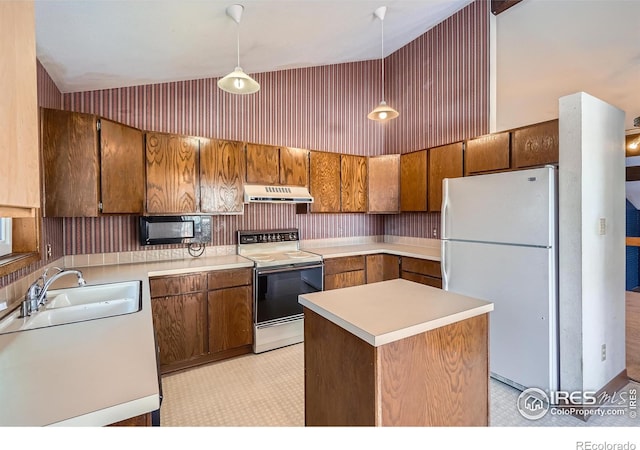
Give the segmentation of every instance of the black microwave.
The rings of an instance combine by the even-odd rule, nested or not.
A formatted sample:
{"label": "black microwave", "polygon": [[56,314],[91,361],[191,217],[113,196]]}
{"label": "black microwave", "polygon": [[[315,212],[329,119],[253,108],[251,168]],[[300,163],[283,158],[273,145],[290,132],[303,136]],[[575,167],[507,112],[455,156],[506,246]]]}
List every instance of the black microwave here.
{"label": "black microwave", "polygon": [[211,243],[211,216],[140,216],[140,245],[177,244],[206,244]]}

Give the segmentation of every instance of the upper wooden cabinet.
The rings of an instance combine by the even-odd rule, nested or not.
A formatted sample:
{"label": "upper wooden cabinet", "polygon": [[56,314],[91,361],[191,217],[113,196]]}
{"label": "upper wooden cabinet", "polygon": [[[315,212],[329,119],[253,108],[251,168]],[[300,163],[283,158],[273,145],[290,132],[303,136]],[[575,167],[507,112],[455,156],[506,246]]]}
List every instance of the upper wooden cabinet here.
{"label": "upper wooden cabinet", "polygon": [[341,163],[340,175],[341,181],[341,212],[366,212],[367,208],[367,158],[363,156],[345,155],[340,155]]}
{"label": "upper wooden cabinet", "polygon": [[118,213],[142,214],[144,210],[145,187],[144,182],[145,165],[144,158],[144,137],[142,131],[119,123],[104,119],[100,119],[100,130],[101,202],[103,214]]}
{"label": "upper wooden cabinet", "polygon": [[309,186],[309,151],[305,149],[282,147],[280,150],[280,185],[299,186]]}
{"label": "upper wooden cabinet", "polygon": [[204,213],[235,214],[243,214],[243,190],[245,167],[245,160],[242,142],[225,140],[205,139],[200,138],[200,182],[201,205],[200,211]]}
{"label": "upper wooden cabinet", "polygon": [[510,168],[510,132],[503,132],[483,136],[466,141],[465,157],[465,175],[506,170]]}
{"label": "upper wooden cabinet", "polygon": [[383,155],[368,158],[368,207],[367,211],[370,213],[399,213],[400,185],[400,155]]}
{"label": "upper wooden cabinet", "polygon": [[430,212],[441,211],[442,195],[442,181],[446,178],[455,178],[463,176],[463,143],[461,142],[429,149],[428,160],[428,207]]}
{"label": "upper wooden cabinet", "polygon": [[544,165],[549,164],[557,164],[559,160],[559,120],[553,120],[521,128],[512,131],[512,156],[514,168],[524,168]]}
{"label": "upper wooden cabinet", "polygon": [[402,212],[427,211],[427,149],[415,152],[402,154],[400,157],[401,176],[400,181],[401,185],[400,194],[400,208]]}
{"label": "upper wooden cabinet", "polygon": [[41,108],[41,138],[44,179],[44,215],[51,217],[96,217],[102,214],[142,214],[144,202],[144,152],[142,131],[89,114]]}
{"label": "upper wooden cabinet", "polygon": [[0,2],[0,89],[2,96],[0,103],[0,118],[2,118],[2,130],[0,137],[0,217],[35,217],[36,209],[40,207],[40,164],[38,140],[38,116],[34,6],[32,1]]}
{"label": "upper wooden cabinet", "polygon": [[314,203],[310,204],[310,212],[340,212],[341,195],[340,190],[341,181],[340,172],[341,161],[340,154],[327,152],[314,151],[310,151],[310,192],[314,199]]}
{"label": "upper wooden cabinet", "polygon": [[246,181],[250,184],[282,185],[297,186],[308,186],[309,172],[309,151],[304,149],[272,146],[248,143],[246,145]]}
{"label": "upper wooden cabinet", "polygon": [[199,140],[193,137],[161,133],[146,133],[146,140],[146,211],[151,214],[169,214],[192,213],[198,212],[200,199],[198,173],[198,162]]}
{"label": "upper wooden cabinet", "polygon": [[246,181],[250,184],[263,184],[272,185],[280,183],[280,176],[279,172],[280,164],[280,149],[274,146],[246,143]]}

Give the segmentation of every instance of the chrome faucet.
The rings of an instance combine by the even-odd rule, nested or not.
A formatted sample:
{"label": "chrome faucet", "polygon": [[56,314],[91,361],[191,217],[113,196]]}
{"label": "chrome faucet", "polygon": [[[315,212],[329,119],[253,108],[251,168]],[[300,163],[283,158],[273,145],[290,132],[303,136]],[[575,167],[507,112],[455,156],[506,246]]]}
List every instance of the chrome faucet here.
{"label": "chrome faucet", "polygon": [[[81,271],[72,269],[67,270],[56,267],[52,267],[45,270],[43,274],[34,281],[28,288],[21,306],[21,312],[20,317],[26,317],[31,315],[34,311],[38,311],[40,306],[46,301],[47,291],[53,282],[65,275],[74,274],[78,277],[78,285],[83,286],[86,284]],[[49,269],[54,269],[59,271],[50,277],[47,276]]]}

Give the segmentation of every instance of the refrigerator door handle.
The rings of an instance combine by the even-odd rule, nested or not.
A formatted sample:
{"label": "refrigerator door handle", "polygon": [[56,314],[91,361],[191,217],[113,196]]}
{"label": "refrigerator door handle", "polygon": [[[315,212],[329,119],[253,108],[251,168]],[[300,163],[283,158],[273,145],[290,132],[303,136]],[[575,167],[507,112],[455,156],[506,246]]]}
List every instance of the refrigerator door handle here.
{"label": "refrigerator door handle", "polygon": [[441,240],[441,263],[442,285],[442,289],[448,292],[449,276],[449,268],[447,262],[448,262],[447,253],[447,247],[449,242],[445,240]]}
{"label": "refrigerator door handle", "polygon": [[441,220],[441,239],[445,239],[449,237],[446,232],[447,229],[446,225],[448,218],[449,201],[448,188],[448,179],[444,178],[442,182],[443,183],[442,190]]}

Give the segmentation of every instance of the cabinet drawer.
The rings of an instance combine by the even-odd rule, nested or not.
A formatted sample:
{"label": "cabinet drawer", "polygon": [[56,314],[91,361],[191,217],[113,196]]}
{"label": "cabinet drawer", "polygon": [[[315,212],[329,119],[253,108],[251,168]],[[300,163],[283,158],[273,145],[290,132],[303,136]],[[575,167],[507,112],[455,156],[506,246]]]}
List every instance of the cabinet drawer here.
{"label": "cabinet drawer", "polygon": [[423,275],[415,273],[402,271],[401,278],[411,281],[427,285],[438,288],[442,289],[442,282],[441,278],[431,277],[432,276]]}
{"label": "cabinet drawer", "polygon": [[235,269],[214,271],[208,272],[208,289],[213,290],[231,287],[249,285],[252,283],[252,269],[249,268],[245,269]]}
{"label": "cabinet drawer", "polygon": [[365,269],[365,256],[351,256],[349,257],[331,258],[324,261],[324,271],[325,275],[329,275],[344,272],[361,270]]}
{"label": "cabinet drawer", "polygon": [[411,272],[419,274],[426,275],[438,278],[441,278],[441,266],[439,261],[426,260],[414,258],[406,257],[402,257],[402,272]]}
{"label": "cabinet drawer", "polygon": [[325,275],[324,282],[324,290],[329,290],[361,285],[365,284],[365,271],[363,270],[344,272],[335,274]]}
{"label": "cabinet drawer", "polygon": [[150,289],[151,297],[154,298],[202,291],[206,290],[205,283],[206,279],[203,273],[195,273],[194,274],[158,277],[150,279]]}

